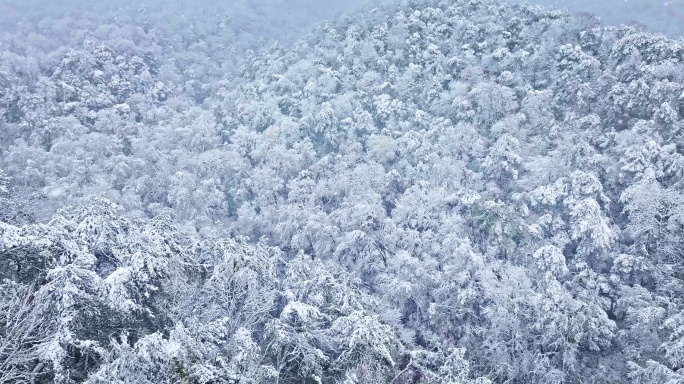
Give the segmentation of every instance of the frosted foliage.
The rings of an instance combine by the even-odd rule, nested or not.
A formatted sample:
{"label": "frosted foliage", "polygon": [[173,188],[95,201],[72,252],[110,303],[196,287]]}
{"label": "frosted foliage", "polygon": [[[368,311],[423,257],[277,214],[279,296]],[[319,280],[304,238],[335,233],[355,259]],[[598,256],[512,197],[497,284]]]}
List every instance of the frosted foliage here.
{"label": "frosted foliage", "polygon": [[571,238],[575,240],[581,240],[585,245],[586,251],[590,252],[594,251],[597,252],[608,251],[616,237],[615,233],[611,229],[597,202],[592,199],[585,199],[578,201],[569,201],[572,231]]}
{"label": "frosted foliage", "polygon": [[551,245],[540,248],[534,252],[533,256],[536,261],[538,266],[541,270],[548,271],[554,274],[561,276],[568,272],[565,258],[561,251],[558,247]]}
{"label": "frosted foliage", "polygon": [[[99,4],[67,0],[51,3],[2,1],[0,20],[0,382],[19,383],[441,384],[680,383],[684,360],[684,252],[684,148],[684,43],[635,27],[605,25],[592,15],[484,0],[423,0],[355,2],[280,0],[129,3],[117,0]],[[660,13],[660,22],[678,15],[676,3],[636,0],[613,5],[625,15]]]}

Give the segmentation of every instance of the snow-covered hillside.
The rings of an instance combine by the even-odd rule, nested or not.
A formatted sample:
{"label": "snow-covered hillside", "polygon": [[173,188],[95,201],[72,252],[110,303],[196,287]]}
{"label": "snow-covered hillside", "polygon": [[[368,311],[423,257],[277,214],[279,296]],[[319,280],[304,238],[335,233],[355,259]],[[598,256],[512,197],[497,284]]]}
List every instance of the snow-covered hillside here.
{"label": "snow-covered hillside", "polygon": [[684,43],[628,27],[607,27],[591,16],[529,6],[508,6],[487,0],[412,0],[341,16],[306,33],[309,21],[281,15],[301,39],[256,32],[270,10],[244,3],[254,17],[224,9],[198,9],[179,1],[169,6],[118,7],[32,18],[0,36],[0,380],[10,383],[674,383],[684,382],[684,285],[684,184]]}

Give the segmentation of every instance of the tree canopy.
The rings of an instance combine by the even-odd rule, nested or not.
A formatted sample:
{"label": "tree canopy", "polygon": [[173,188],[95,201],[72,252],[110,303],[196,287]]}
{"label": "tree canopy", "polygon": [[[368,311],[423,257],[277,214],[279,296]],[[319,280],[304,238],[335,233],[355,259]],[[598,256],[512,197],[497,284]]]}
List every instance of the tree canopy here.
{"label": "tree canopy", "polygon": [[144,7],[114,10],[104,15],[44,15],[0,36],[0,322],[0,381],[12,383],[393,383],[680,383],[684,364],[684,197],[684,42],[628,27],[607,27],[591,16],[526,5],[506,5],[487,0],[406,0],[326,22],[289,46],[250,33],[250,22],[220,8],[210,14]]}

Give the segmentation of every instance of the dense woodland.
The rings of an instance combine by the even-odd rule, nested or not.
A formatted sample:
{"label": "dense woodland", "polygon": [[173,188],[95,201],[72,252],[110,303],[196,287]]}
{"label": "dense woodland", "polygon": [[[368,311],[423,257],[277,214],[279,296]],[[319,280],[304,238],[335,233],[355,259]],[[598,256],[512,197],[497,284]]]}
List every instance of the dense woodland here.
{"label": "dense woodland", "polygon": [[[526,5],[504,5],[488,0],[407,0],[336,18],[293,43],[277,43],[249,32],[258,23],[222,9],[186,14],[170,8],[144,7],[107,12],[36,17],[0,37],[0,383],[370,384],[607,383],[684,384],[684,42],[628,27],[606,27],[593,17]],[[304,31],[305,22],[293,20],[291,32]]]}
{"label": "dense woodland", "polygon": [[541,4],[575,12],[594,13],[604,22],[610,25],[629,24],[652,31],[674,37],[684,36],[684,0],[605,0],[601,1],[587,0],[501,0],[504,2],[522,4],[522,3]]}

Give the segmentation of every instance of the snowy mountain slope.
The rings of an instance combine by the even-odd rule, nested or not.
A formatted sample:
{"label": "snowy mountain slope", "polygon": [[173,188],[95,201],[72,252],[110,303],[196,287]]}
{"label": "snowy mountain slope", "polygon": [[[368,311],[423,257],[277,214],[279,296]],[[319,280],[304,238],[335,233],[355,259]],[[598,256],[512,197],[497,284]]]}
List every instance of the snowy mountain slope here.
{"label": "snowy mountain slope", "polygon": [[9,382],[35,382],[471,383],[677,383],[681,378],[683,174],[681,134],[684,105],[684,43],[626,28],[605,27],[592,17],[527,6],[508,6],[482,0],[416,1],[378,8],[325,24],[291,46],[259,43],[235,20],[219,14],[189,23],[151,9],[122,12],[114,22],[77,23],[73,18],[46,20],[25,27],[33,33],[4,35],[0,63],[1,178],[0,288],[0,377]]}

